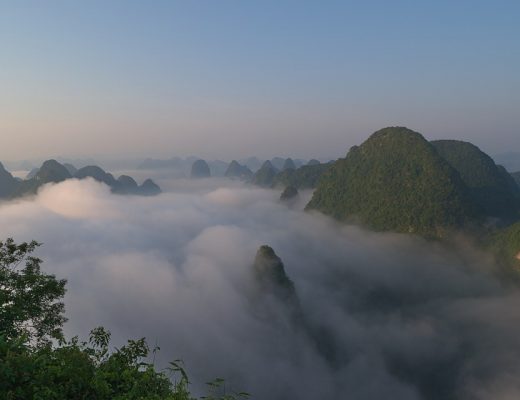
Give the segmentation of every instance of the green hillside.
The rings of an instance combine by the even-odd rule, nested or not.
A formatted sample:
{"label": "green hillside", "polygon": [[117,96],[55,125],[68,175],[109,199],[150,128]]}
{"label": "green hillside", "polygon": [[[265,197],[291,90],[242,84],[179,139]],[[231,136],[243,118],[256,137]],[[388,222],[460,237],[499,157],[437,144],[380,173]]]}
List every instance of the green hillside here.
{"label": "green hillside", "polygon": [[504,229],[498,231],[493,234],[488,242],[490,249],[501,263],[513,267],[520,268],[520,221]]}
{"label": "green hillside", "polygon": [[287,169],[282,171],[275,176],[273,182],[273,186],[284,187],[291,186],[300,189],[309,189],[316,188],[319,180],[323,174],[332,164],[313,164],[302,166],[297,169]]}
{"label": "green hillside", "polygon": [[251,183],[260,186],[264,187],[268,187],[272,186],[275,177],[278,171],[268,159],[257,172],[252,176]]}
{"label": "green hillside", "polygon": [[462,179],[468,188],[472,199],[486,216],[509,219],[513,220],[517,218],[520,204],[520,189],[504,168],[496,165],[492,158],[483,152],[476,146],[470,143],[456,140],[441,140],[431,142],[443,158],[454,168],[458,171]]}
{"label": "green hillside", "polygon": [[377,231],[389,231],[418,234],[430,237],[442,237],[449,230],[463,227],[469,220],[477,216],[476,211],[469,198],[467,189],[459,175],[438,153],[435,148],[420,134],[404,127],[389,127],[376,132],[360,146],[353,147],[344,159],[338,160],[324,173],[312,198],[307,206],[307,210],[318,210],[337,219],[359,222]]}

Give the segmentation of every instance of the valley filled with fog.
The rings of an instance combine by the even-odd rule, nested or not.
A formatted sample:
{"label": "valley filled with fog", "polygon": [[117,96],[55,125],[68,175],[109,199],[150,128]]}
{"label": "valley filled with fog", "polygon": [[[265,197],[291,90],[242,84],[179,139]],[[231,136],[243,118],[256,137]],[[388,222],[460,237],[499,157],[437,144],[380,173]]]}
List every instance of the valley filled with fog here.
{"label": "valley filled with fog", "polygon": [[[36,197],[19,199],[0,204],[0,236],[22,241],[34,239],[43,243],[36,255],[44,260],[43,269],[67,280],[65,335],[82,335],[100,324],[112,332],[116,347],[129,338],[146,337],[150,346],[160,346],[155,362],[161,368],[173,359],[183,359],[194,382],[206,382],[216,377],[224,377],[229,388],[249,391],[257,399],[376,398],[413,399],[453,398],[468,399],[510,399],[519,397],[520,349],[520,291],[497,278],[493,258],[460,235],[451,246],[406,235],[370,232],[352,225],[342,225],[318,213],[302,211],[312,193],[303,191],[298,201],[290,206],[279,201],[280,192],[221,178],[190,180],[158,175],[152,177],[164,191],[155,197],[121,196],[112,194],[109,187],[91,179],[66,181],[41,187]],[[290,304],[259,289],[251,267],[259,246],[269,244],[284,263],[286,274],[294,282],[298,305]]]}

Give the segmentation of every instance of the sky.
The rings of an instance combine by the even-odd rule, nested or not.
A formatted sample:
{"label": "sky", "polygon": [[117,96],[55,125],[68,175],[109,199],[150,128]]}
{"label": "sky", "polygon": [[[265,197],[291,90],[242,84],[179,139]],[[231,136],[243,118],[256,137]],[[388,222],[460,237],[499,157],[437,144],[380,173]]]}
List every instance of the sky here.
{"label": "sky", "polygon": [[228,160],[253,155],[267,158],[278,155],[306,158],[333,158],[343,156],[350,147],[360,143],[376,130],[389,125],[403,125],[422,133],[429,139],[452,138],[471,141],[490,154],[520,150],[520,23],[520,4],[517,0],[477,1],[266,1],[14,1],[0,0],[0,161],[53,157],[163,157],[195,155]]}

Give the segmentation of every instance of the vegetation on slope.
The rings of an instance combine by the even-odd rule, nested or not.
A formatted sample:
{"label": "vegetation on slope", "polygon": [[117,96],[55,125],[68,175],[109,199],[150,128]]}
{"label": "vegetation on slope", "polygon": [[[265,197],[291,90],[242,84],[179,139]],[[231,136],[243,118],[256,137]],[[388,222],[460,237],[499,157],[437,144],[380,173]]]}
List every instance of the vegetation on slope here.
{"label": "vegetation on slope", "polygon": [[438,153],[435,148],[418,133],[403,127],[389,127],[376,132],[360,146],[353,147],[344,159],[337,160],[324,174],[306,209],[317,210],[340,220],[352,220],[360,222],[375,230],[414,233],[430,237],[441,237],[449,230],[463,227],[470,219],[476,216],[476,211],[469,198],[467,189],[459,175]]}
{"label": "vegetation on slope", "polygon": [[506,228],[497,231],[492,235],[490,240],[488,240],[489,248],[496,256],[498,262],[506,266],[517,268],[520,268],[520,221]]}
{"label": "vegetation on slope", "polygon": [[268,159],[257,172],[252,176],[251,183],[256,185],[264,187],[270,187],[273,183],[273,181],[278,171]]}
{"label": "vegetation on slope", "polygon": [[311,189],[316,188],[320,179],[323,174],[332,164],[313,164],[302,166],[296,170],[292,169],[287,169],[280,172],[273,178],[273,186],[279,186],[283,187],[290,186],[300,189]]}
{"label": "vegetation on slope", "polygon": [[291,186],[287,186],[283,191],[280,196],[280,200],[283,202],[290,202],[294,200],[299,196],[299,192],[298,191],[295,187]]}
{"label": "vegetation on slope", "polygon": [[258,283],[263,291],[274,294],[277,297],[284,301],[296,301],[296,294],[294,285],[292,281],[286,274],[284,264],[271,247],[267,245],[262,245],[258,250],[254,260],[253,267],[254,274]]}
{"label": "vegetation on slope", "polygon": [[451,166],[457,170],[469,190],[471,198],[486,216],[501,218],[512,220],[517,219],[520,206],[520,189],[505,169],[496,165],[492,158],[483,152],[476,146],[470,143],[456,140],[440,140],[431,142],[440,154]]}

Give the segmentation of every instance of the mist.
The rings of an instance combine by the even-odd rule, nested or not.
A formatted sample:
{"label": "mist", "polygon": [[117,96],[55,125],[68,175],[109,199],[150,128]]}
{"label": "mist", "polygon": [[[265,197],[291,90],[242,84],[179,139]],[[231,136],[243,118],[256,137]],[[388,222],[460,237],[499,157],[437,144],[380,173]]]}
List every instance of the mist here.
{"label": "mist", "polygon": [[[166,367],[168,360],[183,359],[196,391],[202,391],[204,383],[216,377],[224,377],[229,390],[248,390],[256,399],[377,398],[404,399],[517,399],[520,395],[520,291],[496,278],[493,258],[473,247],[467,238],[455,238],[452,247],[404,235],[373,233],[358,227],[341,225],[321,215],[302,211],[310,192],[301,194],[300,202],[290,208],[278,201],[279,193],[225,180],[169,180],[162,176],[160,183],[167,192],[151,198],[112,195],[108,187],[89,179],[44,186],[35,198],[0,204],[0,237],[24,241],[35,239],[43,243],[37,255],[44,260],[43,269],[68,280],[66,335],[85,338],[91,328],[102,325],[112,332],[115,347],[132,338],[146,337],[150,345],[160,347],[155,364]],[[301,317],[296,320],[288,305],[267,294],[258,294],[251,268],[258,246],[268,243],[283,260],[287,274],[295,284]]]}

